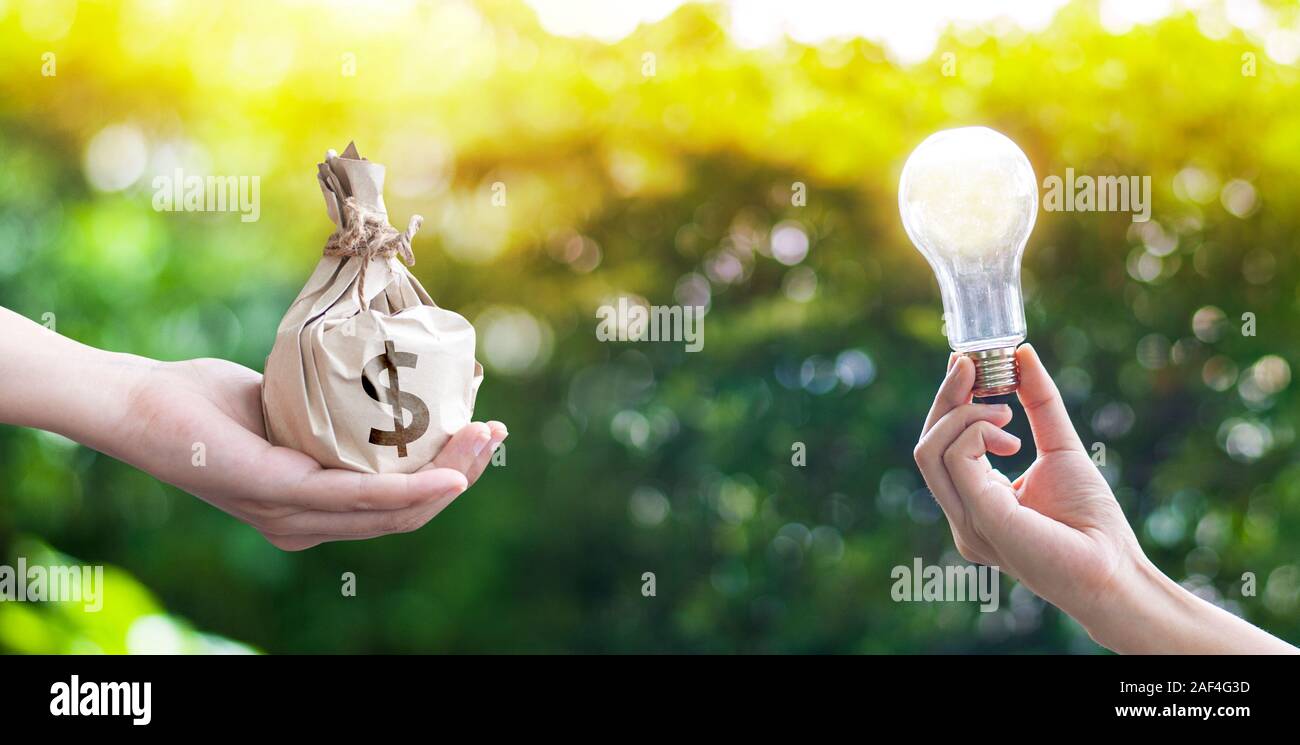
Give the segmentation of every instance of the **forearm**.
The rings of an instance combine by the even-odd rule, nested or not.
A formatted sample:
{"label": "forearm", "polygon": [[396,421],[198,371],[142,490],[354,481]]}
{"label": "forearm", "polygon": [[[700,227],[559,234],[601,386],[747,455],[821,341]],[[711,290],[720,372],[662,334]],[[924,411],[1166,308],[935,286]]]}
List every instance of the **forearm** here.
{"label": "forearm", "polygon": [[52,431],[106,452],[116,451],[123,444],[114,440],[127,414],[129,394],[144,374],[157,363],[137,356],[107,352],[75,342],[6,309],[0,307],[0,422]]}
{"label": "forearm", "polygon": [[1297,654],[1300,650],[1225,610],[1196,596],[1165,575],[1144,556],[1138,556],[1125,570],[1125,576],[1117,583],[1113,603],[1083,624],[1095,641],[1119,653],[1151,654]]}

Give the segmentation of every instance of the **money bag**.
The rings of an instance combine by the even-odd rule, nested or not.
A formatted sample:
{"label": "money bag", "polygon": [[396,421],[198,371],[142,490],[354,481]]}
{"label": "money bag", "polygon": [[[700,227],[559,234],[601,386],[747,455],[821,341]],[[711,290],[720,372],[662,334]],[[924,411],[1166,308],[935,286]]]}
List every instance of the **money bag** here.
{"label": "money bag", "polygon": [[340,156],[331,150],[318,168],[318,180],[335,230],[325,245],[322,259],[283,319],[265,366],[262,396],[267,436],[271,443],[305,452],[324,466],[368,472],[413,472],[430,463],[451,435],[470,422],[483,371],[475,359],[476,334],[471,324],[459,314],[438,307],[407,267],[415,263],[410,243],[422,220],[414,215],[403,234],[390,225],[382,195],[385,167],[360,157],[353,143]]}

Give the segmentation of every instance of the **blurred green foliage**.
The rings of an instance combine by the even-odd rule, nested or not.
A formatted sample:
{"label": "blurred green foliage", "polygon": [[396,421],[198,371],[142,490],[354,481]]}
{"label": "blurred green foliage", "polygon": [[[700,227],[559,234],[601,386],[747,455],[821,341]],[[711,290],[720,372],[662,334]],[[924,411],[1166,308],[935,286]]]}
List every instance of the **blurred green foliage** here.
{"label": "blurred green foliage", "polygon": [[[1096,2],[1073,2],[1041,33],[951,29],[928,62],[902,67],[866,40],[740,50],[726,36],[722,8],[690,5],[612,45],[547,35],[517,0],[383,7],[271,3],[80,3],[70,27],[52,4],[17,2],[0,17],[0,303],[88,344],[167,359],[220,356],[260,370],[280,317],[313,268],[330,227],[315,182],[314,163],[350,140],[389,169],[388,206],[396,224],[423,213],[415,271],[438,302],[475,321],[487,373],[476,415],[508,422],[507,461],[419,533],[281,554],[246,526],[134,469],[47,433],[0,427],[0,545],[7,559],[61,552],[111,568],[104,613],[12,603],[0,605],[0,647],[10,651],[243,650],[211,633],[270,651],[682,650],[761,651],[1096,651],[1080,628],[1005,579],[1001,611],[980,615],[973,603],[896,604],[889,598],[892,566],[958,561],[947,527],[911,463],[911,447],[947,357],[936,284],[898,225],[895,188],[903,159],[931,131],[977,122],[1001,130],[1024,147],[1041,179],[1050,174],[1150,175],[1154,190],[1153,222],[1136,226],[1125,213],[1041,213],[1024,262],[1030,336],[1056,373],[1084,442],[1106,446],[1106,473],[1149,554],[1167,572],[1287,640],[1300,641],[1300,465],[1296,465],[1297,251],[1300,246],[1300,69],[1275,62],[1239,30],[1210,40],[1187,12],[1116,35],[1099,25]],[[659,305],[708,299],[704,351],[686,355],[679,344],[598,344],[594,309],[624,293]],[[193,172],[261,177],[261,220],[243,224],[235,214],[154,212],[150,177],[179,166]],[[806,237],[808,256],[791,267],[771,256],[777,233],[797,252]],[[91,184],[124,171],[137,177],[122,188]],[[358,597],[341,597],[342,573],[356,573]],[[656,573],[657,597],[642,598],[642,573]],[[1242,573],[1258,576],[1258,594],[1242,597]],[[807,445],[807,467],[791,465],[793,443]],[[1029,447],[1002,470],[1015,473],[1033,456]],[[1242,314],[1255,314],[1257,335],[1242,335]],[[506,207],[492,207],[493,185],[505,185]],[[955,54],[956,75],[944,75],[941,54]],[[58,74],[41,75],[49,51]]]}

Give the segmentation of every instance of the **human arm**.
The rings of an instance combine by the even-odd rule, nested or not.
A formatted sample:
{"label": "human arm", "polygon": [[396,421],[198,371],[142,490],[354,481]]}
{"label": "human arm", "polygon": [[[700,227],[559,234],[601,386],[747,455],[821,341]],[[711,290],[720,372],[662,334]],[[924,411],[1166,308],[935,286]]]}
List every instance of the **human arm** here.
{"label": "human arm", "polygon": [[968,357],[956,356],[937,395],[914,454],[925,480],[946,514],[959,552],[969,560],[1001,568],[1034,592],[1075,618],[1099,644],[1122,653],[1296,653],[1300,650],[1195,595],[1164,575],[1145,555],[1112,492],[1083,447],[1054,384],[1032,346],[1024,345],[1017,351],[1021,380],[1018,395],[1032,430],[1037,450],[1036,460],[1014,483],[991,466],[986,454],[1008,456],[1020,451],[1020,440],[1002,429],[1013,417],[1008,405],[972,403],[974,368]]}
{"label": "human arm", "polygon": [[[502,422],[472,423],[455,434],[429,466],[414,474],[368,474],[322,467],[313,459],[292,449],[273,446],[266,440],[261,407],[261,375],[234,363],[211,359],[165,362],[97,349],[66,338],[0,307],[0,422],[53,431],[139,468],[198,497],[258,529],[274,546],[295,551],[333,540],[357,539],[417,529],[435,516],[481,476],[495,448],[509,435]],[[203,443],[204,457],[201,466],[194,458],[193,444]]]}

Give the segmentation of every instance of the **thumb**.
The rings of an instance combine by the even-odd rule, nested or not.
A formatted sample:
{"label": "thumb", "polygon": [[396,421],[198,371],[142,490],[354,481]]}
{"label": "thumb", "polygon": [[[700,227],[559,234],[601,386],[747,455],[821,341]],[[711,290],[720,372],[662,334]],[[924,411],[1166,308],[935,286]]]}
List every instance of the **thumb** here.
{"label": "thumb", "polygon": [[1017,394],[1023,406],[1031,428],[1037,449],[1040,454],[1055,451],[1084,449],[1066,410],[1059,391],[1031,344],[1024,344],[1017,350],[1016,355],[1020,370],[1020,382]]}
{"label": "thumb", "polygon": [[491,432],[488,426],[480,422],[472,422],[454,434],[442,448],[431,463],[425,469],[442,468],[454,469],[468,476],[475,464],[476,460],[491,438]]}

